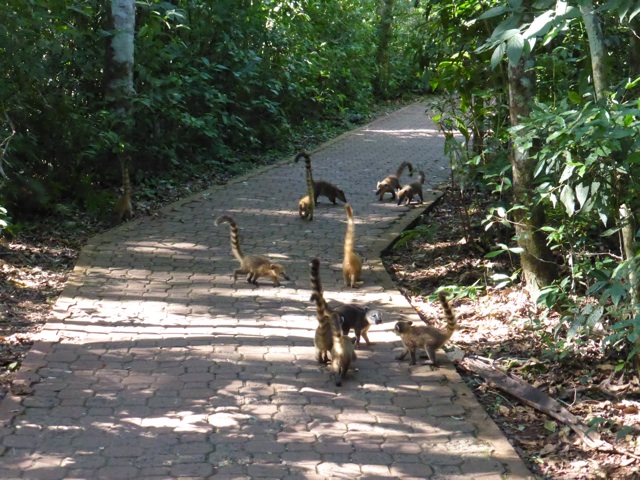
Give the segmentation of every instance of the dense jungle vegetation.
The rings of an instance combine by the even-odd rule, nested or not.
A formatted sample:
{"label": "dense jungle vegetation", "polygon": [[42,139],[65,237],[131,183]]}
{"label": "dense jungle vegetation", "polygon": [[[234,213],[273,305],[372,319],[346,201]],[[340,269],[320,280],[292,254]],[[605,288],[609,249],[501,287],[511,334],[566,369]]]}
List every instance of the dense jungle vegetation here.
{"label": "dense jungle vegetation", "polygon": [[[432,115],[446,137],[457,192],[486,192],[492,200],[485,217],[486,238],[468,238],[485,250],[488,272],[496,255],[511,256],[514,265],[511,273],[490,275],[473,289],[502,287],[523,280],[540,306],[561,315],[547,342],[555,355],[579,354],[582,345],[595,343],[615,357],[618,369],[633,374],[640,349],[640,326],[636,214],[639,206],[640,120],[640,7],[635,0],[410,0],[311,1],[141,0],[135,2],[135,58],[128,130],[121,130],[119,113],[105,97],[109,43],[115,35],[108,20],[118,1],[72,0],[17,0],[0,4],[0,227],[4,235],[17,235],[31,215],[72,217],[80,212],[101,218],[110,215],[121,182],[119,157],[130,156],[137,201],[154,195],[158,188],[210,171],[221,179],[254,167],[257,158],[276,158],[307,145],[306,137],[360,123],[382,101],[412,94],[437,94]],[[462,296],[470,289],[462,284],[457,292]]]}

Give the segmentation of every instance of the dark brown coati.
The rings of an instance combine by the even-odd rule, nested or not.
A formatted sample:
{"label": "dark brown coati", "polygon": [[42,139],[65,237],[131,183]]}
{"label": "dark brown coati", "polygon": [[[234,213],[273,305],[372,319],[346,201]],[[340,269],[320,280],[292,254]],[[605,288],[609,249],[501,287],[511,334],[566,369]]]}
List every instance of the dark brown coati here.
{"label": "dark brown coati", "polygon": [[[313,193],[314,204],[318,204],[318,196],[326,196],[335,205],[337,198],[346,204],[347,200],[344,191],[329,182],[322,180],[312,180],[313,184],[314,194]],[[310,169],[310,154],[301,151],[295,158],[296,163],[300,158],[304,158]]]}
{"label": "dark brown coati", "polygon": [[357,348],[360,348],[360,339],[363,338],[368,346],[375,345],[368,338],[368,331],[372,324],[378,325],[382,323],[382,315],[380,311],[375,309],[370,309],[366,306],[362,307],[354,304],[344,304],[332,309],[342,317],[342,329],[343,335],[347,336],[350,330],[354,330],[356,336],[354,342]]}
{"label": "dark brown coati", "polygon": [[402,340],[404,347],[404,352],[395,358],[401,360],[405,358],[408,353],[411,357],[410,365],[416,365],[416,350],[423,347],[429,360],[422,363],[425,365],[436,365],[436,350],[442,347],[451,337],[457,326],[456,319],[450,307],[444,292],[440,292],[439,299],[443,309],[447,323],[445,332],[427,325],[413,326],[411,321],[400,321],[395,324],[394,331]]}
{"label": "dark brown coati", "polygon": [[238,229],[237,225],[233,218],[227,215],[222,215],[216,219],[215,223],[216,227],[223,223],[228,223],[230,227],[230,243],[234,257],[240,262],[240,267],[234,271],[234,280],[237,279],[238,274],[246,274],[248,282],[254,285],[258,285],[257,279],[261,277],[270,277],[275,286],[280,286],[279,277],[289,280],[289,278],[286,274],[284,267],[280,264],[272,262],[268,257],[260,255],[244,255],[240,248]]}
{"label": "dark brown coati", "polygon": [[380,201],[382,201],[385,193],[391,193],[392,199],[396,199],[396,190],[400,189],[401,187],[399,180],[400,177],[405,168],[408,167],[409,169],[409,176],[412,176],[413,172],[413,167],[411,163],[405,161],[400,165],[395,174],[388,175],[385,179],[377,183],[376,195],[378,195]]}

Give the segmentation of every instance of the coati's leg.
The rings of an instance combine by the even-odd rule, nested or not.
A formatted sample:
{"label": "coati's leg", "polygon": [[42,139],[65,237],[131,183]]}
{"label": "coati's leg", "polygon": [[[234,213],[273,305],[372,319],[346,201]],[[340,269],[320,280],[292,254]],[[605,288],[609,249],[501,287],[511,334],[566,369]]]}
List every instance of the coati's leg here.
{"label": "coati's leg", "polygon": [[241,268],[234,270],[233,278],[235,282],[237,279],[238,275],[243,274],[241,275],[248,274],[247,278],[247,282],[248,281],[251,283],[249,279],[251,275],[251,271],[250,273],[247,269]]}
{"label": "coati's leg", "polygon": [[420,197],[420,202],[421,204],[424,203],[423,193],[421,189],[418,193],[419,199]]}
{"label": "coati's leg", "polygon": [[416,365],[417,361],[416,360],[416,348],[415,348],[411,350],[410,351],[411,360],[410,365]]}
{"label": "coati's leg", "polygon": [[396,356],[396,359],[399,360],[403,360],[409,352],[409,349],[405,347],[403,351],[400,355]]}
{"label": "coati's leg", "polygon": [[371,342],[368,338],[367,332],[368,332],[369,327],[367,326],[367,327],[362,329],[360,332],[356,332],[357,342],[358,348],[360,345],[360,337],[361,335],[364,339],[367,345],[368,346],[375,345],[375,343]]}
{"label": "coati's leg", "polygon": [[428,365],[437,366],[436,357],[436,349],[431,346],[429,346],[425,345],[425,350],[429,359],[425,361],[421,364],[425,365]]}

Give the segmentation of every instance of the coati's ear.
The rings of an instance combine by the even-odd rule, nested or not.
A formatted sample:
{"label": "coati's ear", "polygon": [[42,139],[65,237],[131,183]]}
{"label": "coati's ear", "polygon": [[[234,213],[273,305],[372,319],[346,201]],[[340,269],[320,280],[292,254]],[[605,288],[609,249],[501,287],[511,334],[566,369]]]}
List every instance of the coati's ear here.
{"label": "coati's ear", "polygon": [[413,326],[413,322],[411,321],[407,321],[407,323],[406,321],[407,325],[411,326],[412,324]]}

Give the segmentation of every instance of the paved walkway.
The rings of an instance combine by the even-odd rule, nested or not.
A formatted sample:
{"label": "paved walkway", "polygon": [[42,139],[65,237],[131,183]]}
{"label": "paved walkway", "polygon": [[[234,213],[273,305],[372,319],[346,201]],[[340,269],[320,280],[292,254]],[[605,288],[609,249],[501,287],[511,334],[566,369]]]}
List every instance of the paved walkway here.
{"label": "paved walkway", "polygon": [[[47,326],[23,363],[12,393],[0,404],[0,478],[37,479],[249,478],[253,479],[378,478],[482,479],[525,478],[531,474],[450,365],[434,370],[427,366],[410,367],[393,359],[400,345],[391,328],[399,318],[419,319],[387,276],[377,255],[422,209],[398,207],[392,202],[378,203],[373,191],[376,182],[406,159],[424,170],[432,183],[446,179],[448,172],[441,137],[424,114],[425,105],[415,104],[319,147],[312,155],[315,178],[332,180],[344,189],[356,215],[357,248],[368,258],[362,289],[345,289],[340,268],[346,216],[342,205],[334,206],[321,197],[313,223],[299,220],[296,203],[305,191],[304,164],[281,163],[166,207],[158,217],[133,222],[93,239],[84,249]],[[386,323],[371,328],[369,337],[378,344],[358,351],[357,369],[338,388],[333,385],[326,369],[315,362],[312,340],[316,323],[314,307],[309,303],[309,258],[319,256],[326,299],[370,304],[385,311]],[[276,289],[263,279],[259,289],[229,277],[238,264],[231,256],[228,225],[214,226],[214,218],[223,213],[231,214],[240,226],[244,251],[268,254],[284,264],[292,280]]]}

